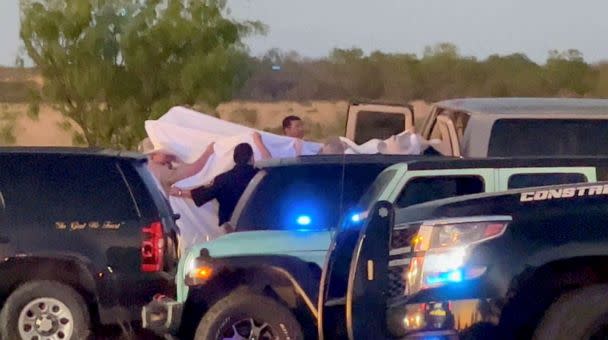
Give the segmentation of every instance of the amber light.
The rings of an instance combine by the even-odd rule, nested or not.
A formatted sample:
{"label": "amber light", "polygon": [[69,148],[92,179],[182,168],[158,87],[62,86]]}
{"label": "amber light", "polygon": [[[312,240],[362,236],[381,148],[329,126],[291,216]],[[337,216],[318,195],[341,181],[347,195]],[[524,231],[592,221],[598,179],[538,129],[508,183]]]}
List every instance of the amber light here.
{"label": "amber light", "polygon": [[204,267],[200,267],[195,269],[192,274],[192,278],[206,280],[210,278],[213,274],[213,268],[205,266]]}

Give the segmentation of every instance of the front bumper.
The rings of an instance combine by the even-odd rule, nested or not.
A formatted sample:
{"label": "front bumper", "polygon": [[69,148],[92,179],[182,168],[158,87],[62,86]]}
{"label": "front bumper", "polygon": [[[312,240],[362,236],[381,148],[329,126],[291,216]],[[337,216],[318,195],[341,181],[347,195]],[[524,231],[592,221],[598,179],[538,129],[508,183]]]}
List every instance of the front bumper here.
{"label": "front bumper", "polygon": [[170,339],[179,333],[181,323],[184,304],[169,298],[161,298],[159,299],[155,299],[142,308],[142,318],[143,328],[147,329],[160,336]]}
{"label": "front bumper", "polygon": [[436,339],[457,339],[463,335],[482,333],[488,335],[497,329],[500,314],[492,300],[470,299],[468,300],[458,300],[439,302],[409,304],[391,308],[388,314],[388,325],[390,333],[400,338],[411,339],[431,338]]}

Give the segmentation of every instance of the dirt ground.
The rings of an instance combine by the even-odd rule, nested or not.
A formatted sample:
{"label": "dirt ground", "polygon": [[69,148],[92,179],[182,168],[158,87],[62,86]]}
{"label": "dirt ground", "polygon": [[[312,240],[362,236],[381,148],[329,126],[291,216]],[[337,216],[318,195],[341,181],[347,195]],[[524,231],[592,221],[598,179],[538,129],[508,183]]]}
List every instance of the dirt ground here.
{"label": "dirt ground", "polygon": [[[221,118],[268,131],[279,131],[282,119],[288,115],[297,115],[301,117],[307,122],[309,131],[308,139],[321,140],[328,136],[340,135],[344,133],[345,120],[348,102],[344,101],[276,102],[248,102],[234,101],[221,104],[213,111]],[[63,117],[61,113],[48,106],[43,105],[37,118],[28,117],[28,104],[16,104],[0,103],[0,133],[3,127],[9,124],[13,126],[12,133],[14,138],[4,138],[6,134],[0,134],[0,145],[37,146],[73,146],[72,138],[77,126]],[[416,101],[411,103],[414,105],[417,122],[421,121],[428,112],[430,105],[422,101]]]}

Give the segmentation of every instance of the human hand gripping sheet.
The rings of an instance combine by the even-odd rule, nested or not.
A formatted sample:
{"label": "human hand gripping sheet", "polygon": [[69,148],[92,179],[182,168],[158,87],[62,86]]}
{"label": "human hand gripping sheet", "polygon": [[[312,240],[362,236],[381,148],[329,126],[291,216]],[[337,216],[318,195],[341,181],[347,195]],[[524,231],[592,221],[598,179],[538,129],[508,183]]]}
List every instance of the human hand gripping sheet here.
{"label": "human hand gripping sheet", "polygon": [[[261,155],[253,141],[253,134],[256,130],[181,107],[174,107],[159,119],[146,121],[145,126],[146,131],[154,146],[164,148],[178,157],[184,162],[190,163],[197,159],[211,142],[215,142],[214,153],[200,173],[176,183],[179,188],[191,188],[208,184],[218,175],[234,167],[233,156],[233,150],[239,143],[248,143],[254,148],[254,158],[260,161]],[[180,214],[180,218],[177,222],[181,232],[182,251],[195,243],[207,241],[219,236],[224,232],[218,227],[217,208],[217,203],[213,202],[197,208],[192,201],[176,197],[168,197],[169,201],[175,213]],[[295,146],[296,139],[258,131],[262,136],[263,141],[273,158],[287,158],[296,156]],[[319,143],[303,142],[301,148],[301,155],[310,155],[317,154],[321,147]]]}

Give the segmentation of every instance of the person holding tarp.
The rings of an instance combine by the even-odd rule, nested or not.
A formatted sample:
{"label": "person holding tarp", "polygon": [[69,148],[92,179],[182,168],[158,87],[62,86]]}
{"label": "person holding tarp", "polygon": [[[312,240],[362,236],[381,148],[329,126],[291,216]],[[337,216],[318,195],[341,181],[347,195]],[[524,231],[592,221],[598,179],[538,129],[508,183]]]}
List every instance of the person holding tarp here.
{"label": "person holding tarp", "polygon": [[[177,187],[172,187],[170,191],[170,195],[193,200],[196,206],[199,207],[215,199],[219,204],[219,225],[222,226],[229,221],[236,206],[242,194],[251,180],[258,171],[253,165],[254,161],[252,147],[246,143],[241,143],[235,147],[233,155],[235,166],[230,170],[215,177],[212,183],[206,186],[202,186],[189,190],[182,189]],[[225,230],[230,233],[233,230]]]}
{"label": "person holding tarp", "polygon": [[[198,173],[203,169],[214,152],[214,143],[210,143],[200,157],[192,163],[181,163],[175,155],[168,150],[162,147],[155,147],[148,137],[140,145],[141,152],[148,156],[148,168],[155,178],[165,194],[167,195],[172,185],[186,178],[193,176]],[[173,165],[178,162],[177,166]]]}

